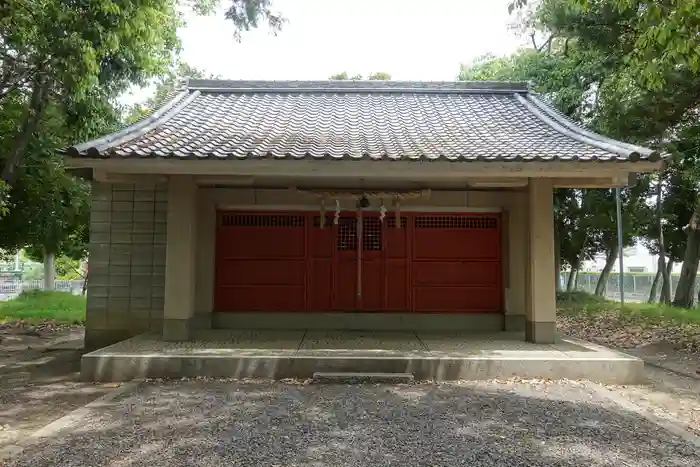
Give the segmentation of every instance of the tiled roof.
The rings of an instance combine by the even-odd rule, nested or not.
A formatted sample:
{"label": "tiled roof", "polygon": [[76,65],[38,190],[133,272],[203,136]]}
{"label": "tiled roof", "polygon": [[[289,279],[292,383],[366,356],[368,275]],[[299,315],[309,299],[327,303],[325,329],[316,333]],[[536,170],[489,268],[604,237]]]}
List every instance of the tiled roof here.
{"label": "tiled roof", "polygon": [[240,81],[192,80],[184,90],[148,117],[118,132],[93,141],[68,148],[65,153],[73,157],[102,158],[240,159],[249,158],[279,158],[429,160],[444,159],[458,161],[616,161],[659,160],[659,154],[648,149],[612,140],[588,131],[567,119],[539,99],[521,83],[469,82],[337,81]]}

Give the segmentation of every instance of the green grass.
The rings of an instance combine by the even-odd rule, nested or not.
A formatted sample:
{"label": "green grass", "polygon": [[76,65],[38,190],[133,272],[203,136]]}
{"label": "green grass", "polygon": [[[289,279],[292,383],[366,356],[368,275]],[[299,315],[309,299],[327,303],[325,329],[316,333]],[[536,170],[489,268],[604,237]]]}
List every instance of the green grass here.
{"label": "green grass", "polygon": [[579,314],[594,315],[604,313],[615,313],[629,321],[642,321],[657,324],[665,323],[684,324],[700,324],[700,308],[687,309],[654,303],[627,303],[621,310],[620,303],[583,292],[570,292],[568,293],[559,293],[557,297],[559,312],[565,314]]}
{"label": "green grass", "polygon": [[0,321],[6,321],[23,320],[29,322],[34,322],[48,320],[54,320],[60,324],[82,324],[85,319],[85,312],[86,300],[84,296],[63,292],[34,290],[21,293],[18,297],[0,303]]}

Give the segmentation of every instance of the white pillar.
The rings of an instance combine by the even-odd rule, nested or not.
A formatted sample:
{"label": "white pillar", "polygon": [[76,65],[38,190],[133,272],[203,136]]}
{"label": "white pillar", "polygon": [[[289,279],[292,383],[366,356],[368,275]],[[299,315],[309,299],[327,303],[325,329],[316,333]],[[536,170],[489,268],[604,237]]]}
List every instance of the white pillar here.
{"label": "white pillar", "polygon": [[504,215],[504,226],[507,230],[508,251],[508,258],[504,257],[507,277],[505,295],[505,331],[523,332],[525,328],[527,304],[527,286],[525,278],[527,273],[528,264],[528,237],[526,233],[528,228],[528,210],[527,197],[519,196],[513,196],[511,200],[507,211]]}
{"label": "white pillar", "polygon": [[528,213],[529,235],[528,248],[529,256],[527,272],[527,292],[526,341],[538,343],[554,343],[556,328],[556,286],[553,272],[555,260],[554,239],[553,191],[551,180],[545,178],[529,179],[528,192]]}
{"label": "white pillar", "polygon": [[197,187],[192,176],[177,175],[169,177],[168,190],[167,236],[166,257],[165,286],[163,332],[163,339],[168,341],[189,340],[195,303],[195,279]]}

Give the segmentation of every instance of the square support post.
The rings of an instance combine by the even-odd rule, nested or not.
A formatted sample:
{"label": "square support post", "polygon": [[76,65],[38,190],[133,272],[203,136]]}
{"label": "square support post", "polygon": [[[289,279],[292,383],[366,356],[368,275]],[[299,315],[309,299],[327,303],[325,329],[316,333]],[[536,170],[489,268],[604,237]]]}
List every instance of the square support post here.
{"label": "square support post", "polygon": [[529,179],[528,192],[529,231],[528,240],[527,295],[526,341],[543,344],[550,344],[555,342],[556,325],[556,292],[554,272],[555,259],[554,242],[553,189],[551,180],[546,178]]}
{"label": "square support post", "polygon": [[163,337],[164,341],[181,341],[190,339],[195,302],[196,235],[197,187],[192,176],[174,175],[169,178],[168,191],[167,236],[164,304]]}

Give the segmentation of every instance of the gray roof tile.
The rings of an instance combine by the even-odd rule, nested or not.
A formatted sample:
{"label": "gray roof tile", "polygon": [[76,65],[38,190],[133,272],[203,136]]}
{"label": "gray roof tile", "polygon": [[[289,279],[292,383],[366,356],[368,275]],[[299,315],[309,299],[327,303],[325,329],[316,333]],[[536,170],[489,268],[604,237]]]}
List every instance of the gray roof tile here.
{"label": "gray roof tile", "polygon": [[611,161],[659,160],[659,155],[647,149],[615,141],[587,131],[564,117],[537,98],[521,83],[460,82],[342,81],[298,81],[294,82],[197,80],[150,116],[114,134],[67,149],[68,156],[137,158],[152,157],[189,159],[262,158],[300,158],[418,160],[448,159],[458,161],[554,161],[558,160]]}

